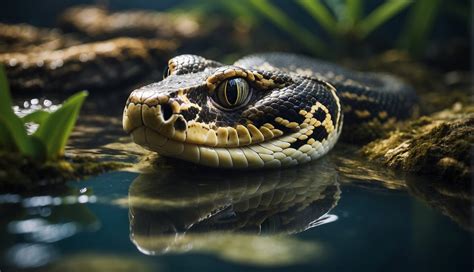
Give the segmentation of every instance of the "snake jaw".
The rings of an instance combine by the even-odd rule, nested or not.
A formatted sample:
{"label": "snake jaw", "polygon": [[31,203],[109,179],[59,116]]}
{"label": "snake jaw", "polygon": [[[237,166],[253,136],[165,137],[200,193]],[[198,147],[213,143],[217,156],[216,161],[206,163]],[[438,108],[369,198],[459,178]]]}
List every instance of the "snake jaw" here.
{"label": "snake jaw", "polygon": [[[218,127],[215,122],[204,124],[195,120],[186,120],[183,116],[182,108],[190,108],[178,96],[170,98],[159,97],[149,97],[144,101],[130,99],[124,111],[123,125],[126,132],[130,133],[134,142],[160,154],[185,160],[198,164],[212,167],[233,168],[253,168],[291,166],[315,159],[326,153],[336,143],[340,130],[335,130],[328,111],[322,104],[318,104],[311,108],[310,112],[303,111],[298,114],[305,118],[302,124],[279,117],[261,125],[255,124],[249,120],[254,118],[260,118],[258,114],[251,111],[247,113],[248,123],[234,126]],[[317,126],[326,127],[327,134],[319,141],[310,138]],[[321,109],[325,110],[324,120],[317,121],[316,117]],[[171,109],[171,114],[166,114],[165,108]],[[153,104],[158,101],[166,102],[162,104]],[[176,101],[182,101],[182,105]]]}
{"label": "snake jaw", "polygon": [[[134,142],[160,154],[211,167],[230,168],[249,168],[278,167],[296,165],[319,158],[329,151],[337,141],[342,128],[342,111],[335,89],[330,84],[312,77],[307,77],[275,70],[268,71],[231,66],[227,66],[191,56],[172,58],[169,65],[170,75],[161,81],[141,88],[131,93],[124,111],[123,126],[125,131],[130,134]],[[237,77],[245,79],[252,89],[252,97],[245,106],[225,111],[217,108],[211,101],[212,91],[226,80]],[[192,60],[200,62],[193,64]]]}

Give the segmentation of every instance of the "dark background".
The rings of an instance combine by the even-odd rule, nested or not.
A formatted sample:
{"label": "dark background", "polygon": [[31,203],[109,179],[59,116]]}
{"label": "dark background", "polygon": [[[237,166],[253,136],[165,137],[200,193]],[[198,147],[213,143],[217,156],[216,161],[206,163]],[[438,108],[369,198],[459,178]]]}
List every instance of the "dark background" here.
{"label": "dark background", "polygon": [[[217,2],[214,0],[192,1],[180,0],[162,0],[158,1],[142,0],[129,1],[125,0],[111,0],[107,1],[87,0],[44,0],[40,1],[34,0],[18,0],[14,1],[4,1],[0,10],[0,22],[9,23],[28,23],[36,26],[55,27],[58,15],[67,8],[76,5],[86,5],[97,4],[106,5],[113,10],[139,9],[164,10],[176,8],[191,8],[208,3]],[[441,2],[441,7],[429,38],[438,42],[445,41],[453,38],[468,37],[472,23],[472,18],[465,18],[471,14],[472,16],[473,9],[471,4],[471,10],[466,10],[463,7],[469,6],[470,0],[455,0],[453,1],[445,0]],[[371,40],[390,45],[393,40],[395,35],[403,27],[408,11],[405,10],[378,29],[371,36]],[[272,3],[279,7],[294,20],[304,25],[311,23],[311,18],[301,10],[299,6],[295,5],[292,1],[280,0],[273,0]],[[377,0],[373,1],[365,1],[364,12],[366,14],[385,1],[382,0]],[[319,30],[317,25],[310,25],[310,29],[320,35],[325,35]],[[226,15],[221,11],[218,9],[211,11],[219,15]]]}

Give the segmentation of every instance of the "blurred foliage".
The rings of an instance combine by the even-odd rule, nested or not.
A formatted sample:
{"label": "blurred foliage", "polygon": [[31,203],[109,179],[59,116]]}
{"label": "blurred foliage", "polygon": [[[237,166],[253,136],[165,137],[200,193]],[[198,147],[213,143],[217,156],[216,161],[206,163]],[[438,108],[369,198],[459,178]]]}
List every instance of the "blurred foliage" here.
{"label": "blurred foliage", "polygon": [[417,0],[410,11],[409,15],[406,22],[405,27],[400,37],[399,44],[400,47],[405,49],[415,55],[419,55],[425,46],[428,39],[428,34],[433,26],[441,4],[442,0]]}
{"label": "blurred foliage", "polygon": [[[355,53],[368,43],[369,39],[374,32],[386,27],[393,33],[393,39],[388,41],[388,47],[402,49],[414,56],[420,56],[427,45],[436,20],[442,11],[461,18],[466,22],[470,22],[469,1],[427,0],[391,0],[375,1],[353,0],[297,0],[290,2],[267,0],[255,0],[225,1],[213,0],[196,2],[184,0],[179,6],[183,10],[190,10],[201,13],[207,16],[214,16],[218,13],[241,19],[255,26],[264,23],[269,23],[290,37],[306,51],[314,55],[331,57],[335,57],[349,53]],[[396,22],[397,27],[389,26],[390,22]],[[310,21],[305,21],[305,17],[309,17]]]}
{"label": "blurred foliage", "polygon": [[[53,112],[48,112],[40,110],[31,113],[21,118],[16,115],[12,108],[13,105],[6,75],[4,68],[0,65],[0,151],[17,152],[40,161],[54,160],[63,155],[65,146],[71,132],[75,124],[78,114],[83,103],[88,94],[85,90],[72,96],[65,101],[60,108]],[[29,122],[33,122],[39,124],[39,128],[32,135],[28,135],[24,125]]]}

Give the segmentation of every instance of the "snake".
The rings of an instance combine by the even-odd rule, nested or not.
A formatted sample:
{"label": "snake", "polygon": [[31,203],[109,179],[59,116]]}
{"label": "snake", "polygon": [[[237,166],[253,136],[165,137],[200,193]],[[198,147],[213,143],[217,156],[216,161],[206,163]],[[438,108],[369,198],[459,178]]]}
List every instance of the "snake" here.
{"label": "snake", "polygon": [[166,157],[170,157],[207,167],[241,169],[272,168],[294,166],[318,159],[328,153],[338,141],[344,124],[344,133],[350,134],[373,123],[384,124],[405,119],[413,115],[417,99],[414,89],[394,76],[382,73],[354,71],[332,63],[292,53],[262,53],[246,56],[229,65],[195,55],[179,55],[169,60],[162,80],[133,90],[127,99],[123,114],[123,127],[135,143]]}

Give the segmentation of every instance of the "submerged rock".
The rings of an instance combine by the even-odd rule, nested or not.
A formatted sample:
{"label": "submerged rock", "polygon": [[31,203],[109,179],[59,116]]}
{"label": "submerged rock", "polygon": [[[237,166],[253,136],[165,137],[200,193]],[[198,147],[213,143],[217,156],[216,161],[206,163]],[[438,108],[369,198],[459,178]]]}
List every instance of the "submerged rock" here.
{"label": "submerged rock", "polygon": [[390,133],[387,137],[374,141],[363,147],[362,152],[371,159],[379,160],[385,165],[389,167],[415,173],[435,175],[452,183],[470,187],[469,180],[473,171],[470,167],[472,150],[474,141],[474,107],[464,107],[458,103],[451,109],[435,113],[403,124],[400,129]]}

